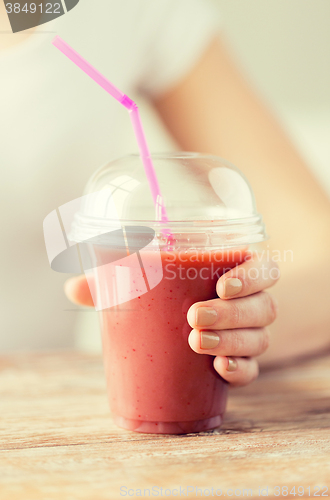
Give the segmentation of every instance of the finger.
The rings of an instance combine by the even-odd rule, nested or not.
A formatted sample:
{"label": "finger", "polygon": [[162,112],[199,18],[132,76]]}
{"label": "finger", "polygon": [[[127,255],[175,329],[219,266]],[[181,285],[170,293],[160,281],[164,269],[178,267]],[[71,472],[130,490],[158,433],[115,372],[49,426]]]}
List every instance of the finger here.
{"label": "finger", "polygon": [[217,293],[220,298],[225,299],[244,297],[261,291],[275,284],[281,275],[277,264],[274,260],[256,253],[250,253],[248,260],[232,269],[219,278],[217,285]]}
{"label": "finger", "polygon": [[264,327],[270,324],[275,320],[277,311],[277,305],[274,298],[268,292],[260,292],[250,296],[232,300],[213,299],[208,301],[193,304],[188,311],[187,318],[189,325],[193,328],[202,329],[209,328],[217,330],[244,328]]}
{"label": "finger", "polygon": [[262,354],[269,347],[270,337],[268,328],[253,328],[251,329],[225,330],[220,331],[206,330],[192,330],[188,338],[189,346],[196,352],[202,354],[207,354],[215,356],[232,356],[236,357],[247,356],[257,356]]}
{"label": "finger", "polygon": [[93,286],[94,281],[90,277],[88,283],[85,275],[81,275],[69,279],[65,282],[64,286],[64,290],[66,295],[70,301],[78,305],[90,307],[94,307],[94,303],[92,297],[90,286]]}
{"label": "finger", "polygon": [[218,356],[214,360],[213,364],[215,369],[223,379],[230,383],[231,386],[242,386],[246,385],[250,383],[257,378],[259,373],[259,369],[257,361],[253,358],[227,357],[223,357]]}

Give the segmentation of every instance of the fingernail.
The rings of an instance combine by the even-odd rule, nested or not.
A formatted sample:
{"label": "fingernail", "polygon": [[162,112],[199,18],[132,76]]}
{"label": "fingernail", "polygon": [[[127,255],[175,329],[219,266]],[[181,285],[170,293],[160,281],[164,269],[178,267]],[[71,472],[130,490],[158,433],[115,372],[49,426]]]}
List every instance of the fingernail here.
{"label": "fingernail", "polygon": [[220,339],[218,335],[214,332],[209,331],[209,332],[205,331],[201,331],[200,334],[200,348],[203,349],[207,349],[207,350],[215,348],[219,343]]}
{"label": "fingernail", "polygon": [[243,286],[241,281],[237,278],[229,278],[224,281],[224,286],[223,284],[224,292],[224,297],[232,297],[236,295],[241,291]]}
{"label": "fingernail", "polygon": [[228,362],[227,371],[232,372],[236,370],[237,368],[237,363],[236,359],[228,357]]}
{"label": "fingernail", "polygon": [[209,307],[199,307],[196,311],[196,326],[209,326],[214,324],[217,318],[217,313],[213,308]]}

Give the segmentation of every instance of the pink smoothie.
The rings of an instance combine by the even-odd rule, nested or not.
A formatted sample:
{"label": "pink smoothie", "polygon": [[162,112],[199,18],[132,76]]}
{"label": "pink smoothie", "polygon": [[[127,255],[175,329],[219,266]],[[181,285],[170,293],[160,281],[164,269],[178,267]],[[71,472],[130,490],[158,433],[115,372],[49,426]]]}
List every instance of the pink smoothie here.
{"label": "pink smoothie", "polygon": [[[227,384],[213,369],[213,357],[206,355],[200,355],[192,351],[187,341],[191,328],[187,322],[187,311],[193,303],[216,298],[216,281],[227,270],[243,260],[244,256],[242,251],[181,251],[161,252],[163,271],[163,278],[159,284],[147,292],[127,302],[101,311],[101,320],[104,360],[110,405],[115,421],[119,426],[140,432],[177,434],[201,431],[217,427],[221,424],[227,397]],[[113,279],[103,267],[98,267],[97,272],[100,285],[100,294],[108,294],[113,290]],[[155,255],[151,250],[147,257],[148,266],[154,266]],[[106,249],[98,252],[99,261],[105,260]],[[133,274],[125,285],[134,286]]]}

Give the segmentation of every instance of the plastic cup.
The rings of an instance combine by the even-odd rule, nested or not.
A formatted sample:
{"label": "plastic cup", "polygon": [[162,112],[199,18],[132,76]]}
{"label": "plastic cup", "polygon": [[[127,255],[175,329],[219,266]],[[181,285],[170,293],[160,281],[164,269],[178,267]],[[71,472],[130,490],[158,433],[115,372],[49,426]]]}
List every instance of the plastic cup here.
{"label": "plastic cup", "polygon": [[161,189],[169,220],[157,219],[140,158],[134,155],[109,163],[94,174],[86,189],[86,194],[95,193],[76,216],[71,235],[73,241],[90,241],[89,249],[94,266],[94,303],[100,314],[104,362],[110,406],[116,423],[121,427],[139,432],[179,434],[204,431],[220,426],[226,406],[228,384],[214,371],[212,356],[198,354],[192,351],[187,341],[191,328],[187,322],[187,311],[193,303],[216,298],[216,282],[222,274],[242,261],[249,246],[265,239],[264,227],[261,217],[257,212],[252,191],[246,179],[236,168],[220,158],[190,153],[178,153],[170,155],[154,155],[152,159]]}

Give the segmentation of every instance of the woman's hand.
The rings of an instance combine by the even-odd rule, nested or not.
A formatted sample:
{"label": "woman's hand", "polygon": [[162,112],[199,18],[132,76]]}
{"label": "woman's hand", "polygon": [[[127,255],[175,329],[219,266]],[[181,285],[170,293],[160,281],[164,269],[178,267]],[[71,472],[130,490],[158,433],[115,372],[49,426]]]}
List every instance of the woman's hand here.
{"label": "woman's hand", "polygon": [[[274,284],[280,276],[277,264],[271,260],[262,259],[256,254],[251,253],[245,262],[226,273],[217,282],[217,293],[220,298],[193,304],[190,308],[187,315],[188,322],[193,329],[190,334],[188,340],[191,347],[196,353],[214,355],[214,369],[233,386],[245,385],[253,381],[258,375],[258,364],[255,358],[266,350],[269,344],[269,332],[266,327],[275,320],[277,307],[275,300],[271,295],[263,291]],[[89,287],[93,284],[92,280],[87,283],[86,277],[84,275],[71,278],[65,283],[65,292],[68,298],[73,302],[79,305],[94,307]]]}
{"label": "woman's hand", "polygon": [[275,300],[271,295],[263,290],[273,285],[279,277],[278,265],[273,260],[262,259],[255,253],[250,253],[247,260],[243,263],[224,274],[217,282],[217,293],[220,298],[193,304],[190,308],[187,315],[188,323],[193,329],[190,334],[188,340],[191,347],[197,353],[216,356],[214,360],[214,369],[233,386],[245,385],[253,381],[259,374],[258,363],[255,357],[262,354],[269,345],[270,336],[267,326],[275,320],[277,308]]}

